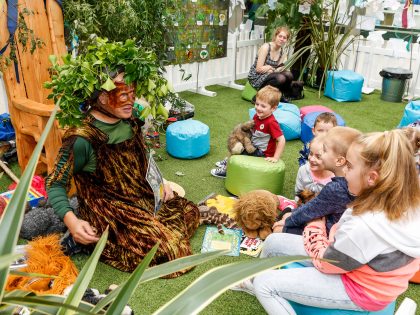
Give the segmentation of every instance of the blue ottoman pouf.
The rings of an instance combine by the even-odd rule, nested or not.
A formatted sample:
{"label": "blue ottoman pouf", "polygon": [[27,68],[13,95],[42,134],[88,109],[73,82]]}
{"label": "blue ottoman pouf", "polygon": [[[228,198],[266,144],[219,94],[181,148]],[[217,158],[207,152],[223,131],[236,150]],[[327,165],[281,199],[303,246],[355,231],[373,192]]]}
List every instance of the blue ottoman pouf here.
{"label": "blue ottoman pouf", "polygon": [[[334,309],[328,309],[320,308],[309,306],[304,305],[290,301],[289,302],[295,311],[299,315],[393,315],[395,310],[396,303],[394,302],[389,305],[384,309],[380,311],[357,311]],[[302,268],[306,267],[299,263],[292,263],[282,267],[283,269],[296,268]]]}
{"label": "blue ottoman pouf", "polygon": [[362,90],[364,78],[361,75],[349,70],[342,70],[338,71],[328,71],[328,73],[324,95],[335,100],[339,102],[360,101],[361,99]]}
{"label": "blue ottoman pouf", "polygon": [[264,158],[244,155],[233,155],[228,159],[227,170],[227,174],[225,182],[225,188],[232,194],[239,196],[250,191],[260,189],[267,190],[277,195],[282,195],[285,177],[285,171],[286,167],[284,162],[280,159],[277,163],[267,162]]}
{"label": "blue ottoman pouf", "polygon": [[[300,113],[299,109],[296,105],[285,103],[279,103],[278,107],[273,114],[284,134],[286,140],[290,140],[297,139],[301,136],[301,124]],[[249,113],[250,119],[252,119],[256,112],[255,108],[250,108]]]}
{"label": "blue ottoman pouf", "polygon": [[171,156],[183,159],[192,159],[200,157],[208,153],[210,149],[210,131],[208,126],[201,122],[196,120],[184,120],[182,121],[178,121],[168,126],[166,133],[166,150]]}
{"label": "blue ottoman pouf", "polygon": [[[313,112],[306,114],[302,121],[301,132],[301,141],[305,143],[311,141],[313,137],[312,129],[314,125],[315,121],[319,114],[323,113],[321,112]],[[333,114],[336,116],[338,126],[345,126],[345,123],[342,117],[336,113]]]}
{"label": "blue ottoman pouf", "polygon": [[398,128],[404,127],[418,120],[420,120],[420,100],[416,101],[412,101],[406,105],[403,116],[398,126]]}

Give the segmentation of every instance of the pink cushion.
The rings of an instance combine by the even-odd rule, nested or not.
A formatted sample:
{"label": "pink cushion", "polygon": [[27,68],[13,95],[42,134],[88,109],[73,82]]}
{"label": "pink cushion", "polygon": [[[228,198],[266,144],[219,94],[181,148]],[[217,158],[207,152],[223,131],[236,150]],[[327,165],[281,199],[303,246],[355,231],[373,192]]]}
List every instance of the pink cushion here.
{"label": "pink cushion", "polygon": [[334,112],[331,109],[322,105],[308,105],[310,106],[305,106],[300,108],[300,116],[302,121],[306,114],[313,112]]}

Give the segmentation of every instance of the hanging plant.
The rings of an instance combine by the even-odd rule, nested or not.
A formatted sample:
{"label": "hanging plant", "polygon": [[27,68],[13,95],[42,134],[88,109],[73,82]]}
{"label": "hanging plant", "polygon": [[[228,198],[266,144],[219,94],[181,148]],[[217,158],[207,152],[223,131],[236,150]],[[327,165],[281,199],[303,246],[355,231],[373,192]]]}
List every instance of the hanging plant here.
{"label": "hanging plant", "polygon": [[[15,33],[17,38],[18,43],[21,44],[23,51],[27,50],[29,45],[30,54],[33,54],[36,49],[41,48],[45,45],[44,41],[40,38],[35,35],[33,29],[29,28],[25,20],[25,17],[34,14],[33,11],[26,8],[24,8],[18,12],[16,24],[16,29]],[[0,72],[5,68],[3,67],[7,67],[13,62],[17,62],[17,58],[16,54],[17,48],[16,42],[14,36],[8,39],[9,50],[9,54],[0,54]]]}
{"label": "hanging plant", "polygon": [[53,98],[56,103],[60,98],[60,110],[57,116],[61,126],[78,126],[85,114],[82,110],[95,91],[105,90],[109,91],[116,88],[109,74],[123,67],[125,74],[124,78],[126,83],[136,83],[136,96],[145,98],[150,106],[144,108],[140,116],[144,118],[150,115],[156,120],[166,120],[167,112],[163,105],[169,90],[167,81],[162,76],[156,61],[155,53],[136,46],[135,40],[127,40],[123,43],[119,42],[110,42],[106,39],[96,37],[95,44],[88,47],[86,53],[73,58],[69,54],[63,57],[63,65],[58,64],[56,56],[50,56],[52,77],[50,82],[46,82],[44,86],[53,91],[47,98]]}
{"label": "hanging plant", "polygon": [[92,34],[101,37],[107,38],[111,41],[124,41],[128,39],[137,38],[137,45],[153,51],[158,57],[155,62],[162,63],[166,58],[165,54],[166,50],[164,35],[173,23],[173,19],[169,15],[169,9],[176,6],[174,0],[110,0],[106,1],[86,0],[67,0],[63,2],[63,8],[65,24],[68,30],[67,41],[70,43],[76,35],[79,42],[79,50],[82,54],[89,44]]}

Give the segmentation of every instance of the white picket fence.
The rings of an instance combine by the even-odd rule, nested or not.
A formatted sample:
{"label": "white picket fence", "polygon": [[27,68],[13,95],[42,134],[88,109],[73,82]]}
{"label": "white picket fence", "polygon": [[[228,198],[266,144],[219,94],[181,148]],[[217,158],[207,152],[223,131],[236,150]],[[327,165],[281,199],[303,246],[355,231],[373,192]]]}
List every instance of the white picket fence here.
{"label": "white picket fence", "polygon": [[408,43],[400,39],[391,39],[387,41],[380,42],[367,39],[361,37],[348,48],[345,55],[342,59],[342,68],[354,71],[362,75],[365,79],[364,86],[381,90],[382,86],[382,78],[378,73],[383,69],[388,67],[412,70],[413,76],[408,85],[408,96],[415,97],[420,97],[420,43]]}
{"label": "white picket fence", "polygon": [[[229,33],[227,57],[213,60],[207,62],[182,65],[184,72],[192,75],[188,81],[183,81],[181,73],[178,66],[168,66],[166,76],[176,91],[192,90],[205,95],[214,96],[215,92],[209,92],[204,88],[209,85],[216,84],[226,85],[239,89],[244,87],[234,84],[234,80],[246,78],[250,67],[254,61],[259,48],[263,42],[262,33],[256,32],[251,34],[243,30],[239,33]],[[362,37],[347,49],[341,60],[341,69],[352,70],[362,75],[365,79],[364,86],[380,90],[382,86],[382,77],[378,74],[384,67],[395,67],[410,69],[413,73],[413,77],[409,82],[408,97],[420,96],[420,43],[409,44],[410,52],[406,48],[406,42],[396,39],[380,42]]]}

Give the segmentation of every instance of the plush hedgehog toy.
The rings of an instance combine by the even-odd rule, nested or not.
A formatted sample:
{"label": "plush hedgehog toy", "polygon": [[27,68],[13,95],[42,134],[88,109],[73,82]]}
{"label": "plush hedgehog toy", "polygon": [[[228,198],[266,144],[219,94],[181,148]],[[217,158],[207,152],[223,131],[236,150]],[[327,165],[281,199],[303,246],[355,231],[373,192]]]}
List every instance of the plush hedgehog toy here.
{"label": "plush hedgehog toy", "polygon": [[[48,203],[47,205],[45,202],[38,205],[38,207],[30,208],[28,210],[24,216],[20,233],[20,237],[30,240],[36,237],[50,234],[55,233],[61,233],[66,231],[66,227],[63,222],[55,213],[54,209]],[[69,199],[70,203],[70,206],[77,212],[78,204],[77,197],[73,197]]]}
{"label": "plush hedgehog toy", "polygon": [[[116,289],[118,286],[114,284],[112,284],[106,289],[104,294],[100,294],[100,292],[96,289],[92,288],[88,288],[85,292],[82,298],[82,300],[93,305],[95,305],[105,297],[112,291]],[[129,305],[126,305],[121,313],[121,315],[134,315],[134,312]],[[68,296],[73,286],[74,285],[71,285],[64,290],[63,294],[64,296]]]}

